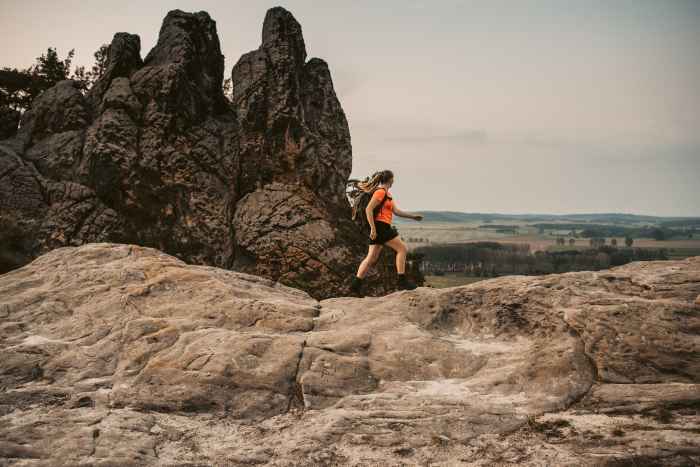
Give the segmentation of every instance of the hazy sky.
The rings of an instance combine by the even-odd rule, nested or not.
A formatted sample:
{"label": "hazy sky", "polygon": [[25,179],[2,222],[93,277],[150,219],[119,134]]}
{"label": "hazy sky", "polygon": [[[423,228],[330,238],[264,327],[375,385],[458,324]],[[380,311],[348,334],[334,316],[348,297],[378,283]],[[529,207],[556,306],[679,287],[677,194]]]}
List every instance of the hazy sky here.
{"label": "hazy sky", "polygon": [[262,21],[268,8],[280,5],[290,10],[302,25],[309,58],[317,55],[329,63],[335,87],[350,124],[353,148],[353,176],[359,177],[387,167],[395,172],[394,198],[403,210],[449,210],[471,212],[532,213],[618,212],[659,215],[700,215],[700,0],[561,1],[320,1],[132,1],[0,0],[0,66],[28,67],[48,46],[55,46],[62,58],[71,47],[76,49],[75,64],[91,65],[96,47],[109,42],[115,32],[124,31],[140,35],[144,57],[156,41],[162,19],[169,9],[206,10],[216,20],[226,64],[226,76],[241,54],[260,46]]}

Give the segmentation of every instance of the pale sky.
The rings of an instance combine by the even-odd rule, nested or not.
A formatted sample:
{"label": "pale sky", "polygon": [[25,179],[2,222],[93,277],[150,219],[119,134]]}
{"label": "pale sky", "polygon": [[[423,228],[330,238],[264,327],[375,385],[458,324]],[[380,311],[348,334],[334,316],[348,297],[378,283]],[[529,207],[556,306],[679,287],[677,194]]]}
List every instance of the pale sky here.
{"label": "pale sky", "polygon": [[0,66],[28,67],[49,46],[56,47],[61,57],[76,48],[75,64],[91,65],[94,51],[119,31],[140,35],[143,58],[155,43],[162,20],[168,10],[208,11],[217,24],[228,75],[240,55],[259,46],[263,19],[267,8],[279,5],[291,11],[302,26],[309,57],[321,57],[329,63],[335,88],[349,122],[353,148],[353,177],[360,177],[387,167],[395,172],[393,196],[403,210],[438,210],[511,213],[573,213],[616,212],[655,215],[700,215],[700,0],[420,1],[196,1],[78,1],[0,0]]}

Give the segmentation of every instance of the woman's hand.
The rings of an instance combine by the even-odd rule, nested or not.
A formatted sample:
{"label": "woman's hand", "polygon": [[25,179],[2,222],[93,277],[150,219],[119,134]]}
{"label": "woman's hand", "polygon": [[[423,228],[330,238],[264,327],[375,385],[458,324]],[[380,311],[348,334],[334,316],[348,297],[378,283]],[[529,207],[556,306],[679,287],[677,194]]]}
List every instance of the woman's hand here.
{"label": "woman's hand", "polygon": [[423,216],[419,214],[418,215],[414,215],[413,218],[414,220],[421,221],[423,218]]}
{"label": "woman's hand", "polygon": [[371,228],[370,235],[370,239],[374,240],[375,239],[377,235],[376,228]]}

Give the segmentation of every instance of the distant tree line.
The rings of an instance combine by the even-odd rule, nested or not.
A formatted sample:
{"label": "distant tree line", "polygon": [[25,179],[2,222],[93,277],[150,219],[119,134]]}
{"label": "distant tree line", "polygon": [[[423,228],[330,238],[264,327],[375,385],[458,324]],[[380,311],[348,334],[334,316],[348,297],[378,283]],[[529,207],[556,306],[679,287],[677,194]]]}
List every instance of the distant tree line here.
{"label": "distant tree line", "polygon": [[641,260],[668,260],[667,250],[663,249],[621,248],[610,245],[597,245],[593,248],[551,252],[540,250],[531,255],[529,244],[505,244],[494,242],[475,242],[459,244],[443,244],[417,247],[413,251],[422,256],[421,269],[424,274],[438,274],[446,272],[460,272],[470,276],[489,277],[511,274],[542,274],[589,270],[598,270]]}
{"label": "distant tree line", "polygon": [[619,236],[623,236],[631,238],[652,238],[656,240],[662,240],[669,239],[677,235],[677,232],[671,229],[658,227],[648,227],[634,228],[610,226],[610,228],[595,228],[585,229],[580,232],[580,236],[587,238],[598,238]]}
{"label": "distant tree line", "polygon": [[415,237],[406,237],[406,241],[408,242],[417,243],[430,243],[430,239],[429,238]]}
{"label": "distant tree line", "polygon": [[542,234],[546,230],[570,230],[572,235],[587,238],[619,237],[642,238],[652,238],[658,240],[664,240],[679,237],[687,237],[692,238],[696,232],[696,228],[687,228],[683,229],[671,228],[667,226],[653,226],[631,227],[613,225],[595,224],[571,223],[540,223],[532,225]]}
{"label": "distant tree line", "polygon": [[492,224],[485,224],[487,225],[481,224],[478,228],[482,229],[486,229],[493,230],[497,233],[517,235],[519,225]]}
{"label": "distant tree line", "polygon": [[518,225],[517,225],[495,224],[483,224],[478,226],[480,227],[478,228],[487,229],[516,229],[520,226]]}
{"label": "distant tree line", "polygon": [[700,218],[694,218],[690,219],[685,219],[664,221],[659,224],[664,227],[678,227],[691,228],[695,227],[700,229]]}

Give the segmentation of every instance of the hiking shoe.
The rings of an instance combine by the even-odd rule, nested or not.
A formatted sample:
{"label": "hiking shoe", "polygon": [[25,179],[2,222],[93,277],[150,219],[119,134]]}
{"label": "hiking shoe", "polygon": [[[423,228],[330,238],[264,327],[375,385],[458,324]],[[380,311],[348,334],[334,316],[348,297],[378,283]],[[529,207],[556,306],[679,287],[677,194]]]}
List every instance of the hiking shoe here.
{"label": "hiking shoe", "polygon": [[398,274],[398,279],[397,283],[399,290],[412,290],[417,288],[417,285],[413,283],[407,279],[406,278],[405,274]]}
{"label": "hiking shoe", "polygon": [[363,278],[360,278],[354,275],[350,288],[351,293],[358,297],[363,297],[363,294],[361,293],[361,289],[363,281]]}

